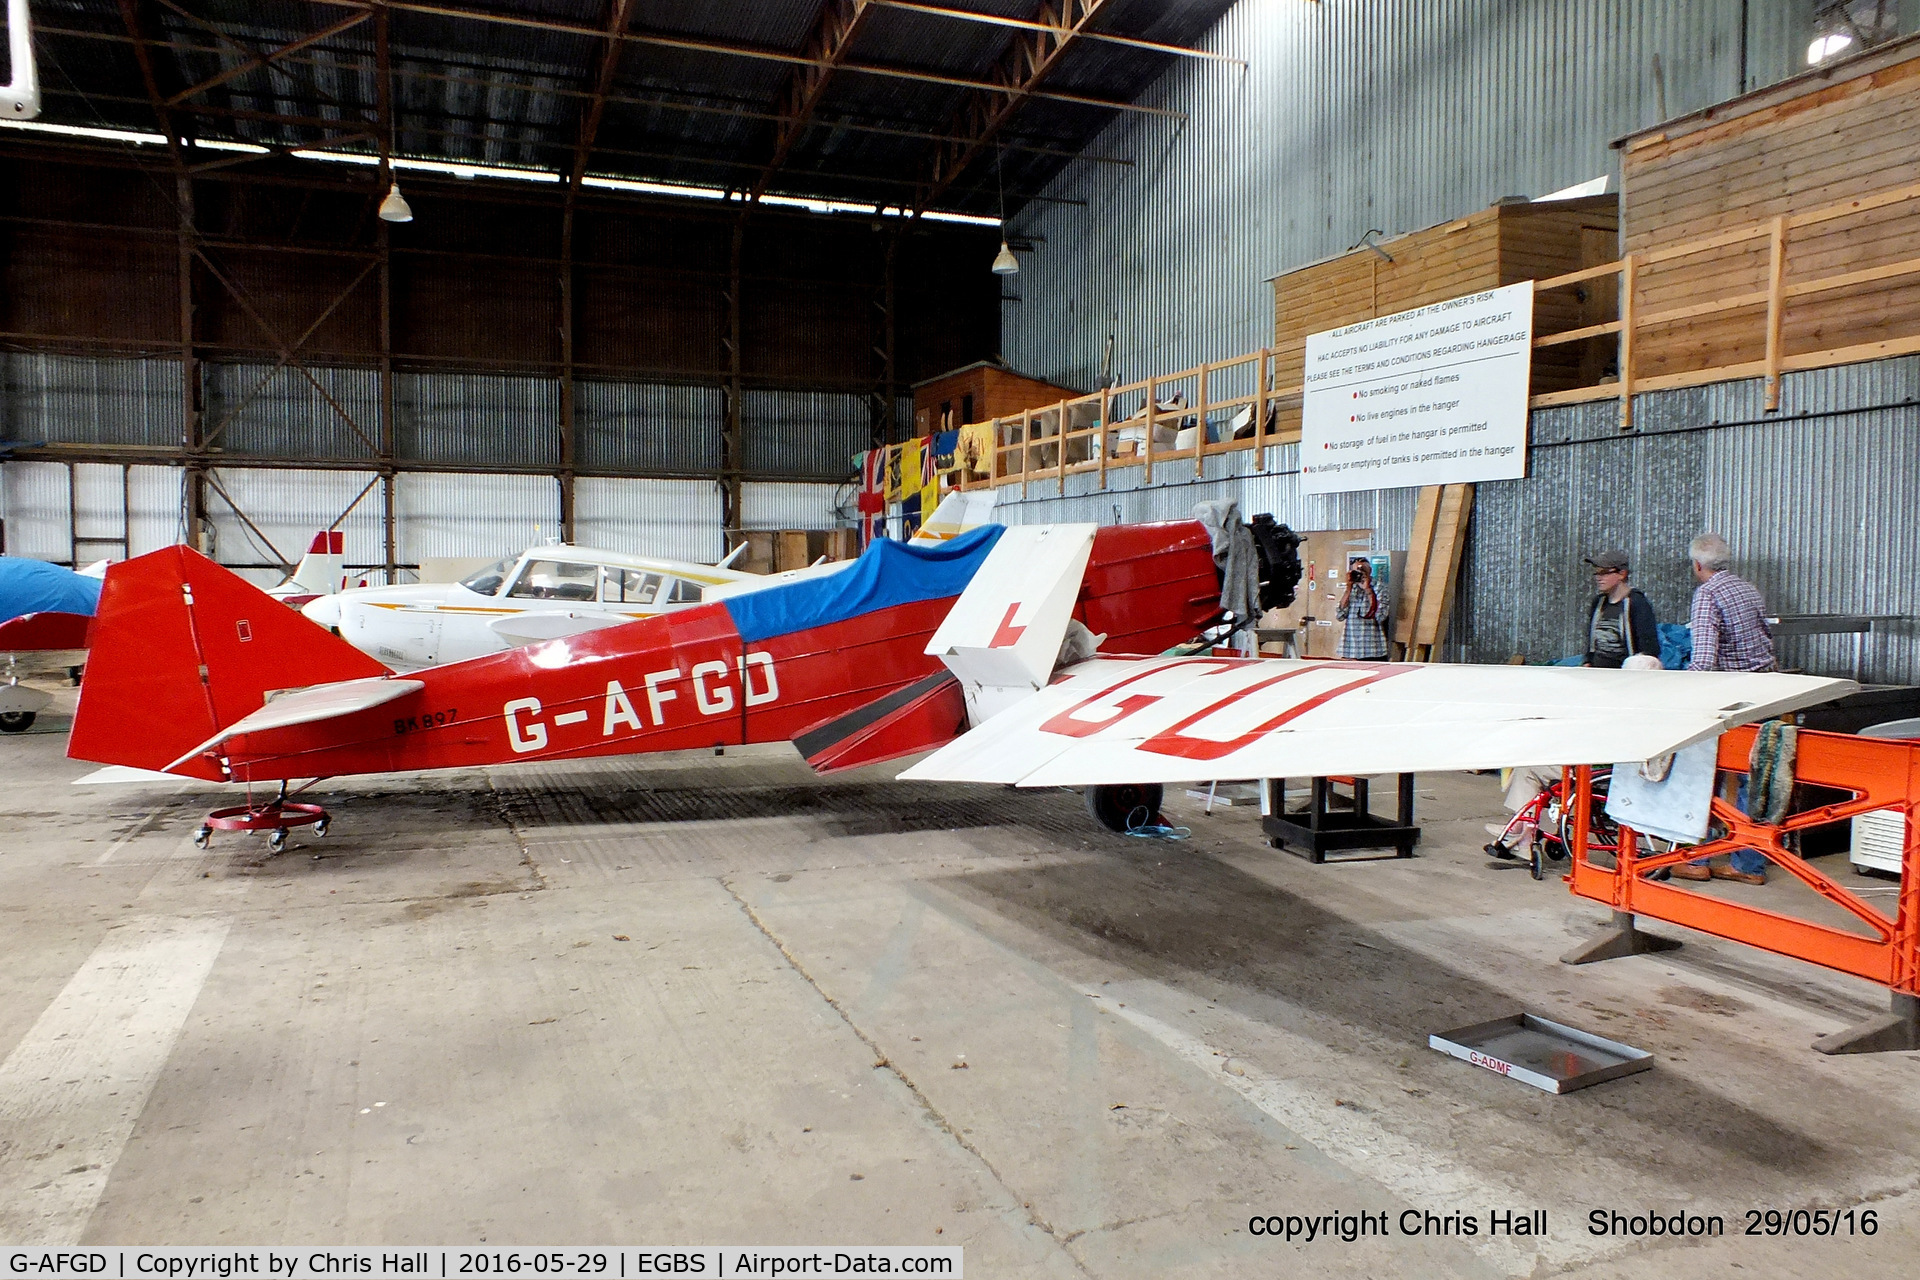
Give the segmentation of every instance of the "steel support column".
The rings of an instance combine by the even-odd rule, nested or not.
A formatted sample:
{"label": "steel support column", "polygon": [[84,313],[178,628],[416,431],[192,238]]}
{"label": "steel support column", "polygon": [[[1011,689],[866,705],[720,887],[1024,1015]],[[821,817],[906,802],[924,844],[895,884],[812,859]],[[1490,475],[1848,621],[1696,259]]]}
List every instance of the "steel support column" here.
{"label": "steel support column", "polygon": [[892,442],[895,433],[898,390],[896,378],[896,357],[895,288],[898,235],[889,231],[884,239],[882,284],[874,299],[875,317],[874,353],[876,378],[873,390],[869,394],[869,447],[882,447]]}
{"label": "steel support column", "polygon": [[746,219],[744,214],[735,221],[732,234],[726,299],[728,311],[728,371],[723,410],[721,468],[718,480],[722,498],[722,530],[742,528],[743,453],[742,318],[742,266]]}

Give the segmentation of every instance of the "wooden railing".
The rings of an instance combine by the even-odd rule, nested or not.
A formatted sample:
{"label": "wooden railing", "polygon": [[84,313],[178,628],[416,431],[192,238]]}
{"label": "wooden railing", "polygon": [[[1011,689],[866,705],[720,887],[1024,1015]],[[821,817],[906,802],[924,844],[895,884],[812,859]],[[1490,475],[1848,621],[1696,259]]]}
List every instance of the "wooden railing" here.
{"label": "wooden railing", "polygon": [[[1603,382],[1531,396],[1532,408],[1617,399],[1622,431],[1632,427],[1632,397],[1639,393],[1763,376],[1767,410],[1778,409],[1782,373],[1920,352],[1920,333],[1788,354],[1781,338],[1790,303],[1832,291],[1920,275],[1920,256],[1788,284],[1786,275],[1793,230],[1920,199],[1919,183],[1664,246],[1536,282],[1535,294],[1611,277],[1617,281],[1619,318],[1534,337],[1535,350],[1611,336],[1616,337],[1616,374]],[[1068,475],[1098,473],[1103,490],[1110,470],[1139,466],[1150,482],[1156,468],[1189,460],[1197,477],[1207,456],[1252,449],[1256,470],[1266,470],[1268,447],[1298,441],[1299,431],[1268,428],[1276,406],[1298,406],[1303,386],[1273,387],[1273,352],[1262,350],[1113,388],[993,421],[991,472],[960,472],[962,489],[1020,484],[1024,499],[1034,482],[1053,482],[1064,496]],[[1635,373],[1636,337],[1655,327],[1764,306],[1764,356],[1759,359],[1652,376]],[[1765,239],[1769,245],[1766,286],[1644,312],[1635,305],[1640,272],[1661,263]],[[1252,431],[1210,442],[1207,424],[1230,422],[1238,410],[1252,406]],[[1116,404],[1144,395],[1144,409],[1115,420]],[[1159,409],[1158,400],[1177,391],[1187,400],[1177,408]],[[1251,379],[1251,390],[1221,396],[1218,389]],[[1178,432],[1189,425],[1196,431],[1190,444],[1178,444]],[[1157,435],[1173,425],[1174,442],[1163,445]]]}
{"label": "wooden railing", "polygon": [[[1299,402],[1302,387],[1273,389],[1269,348],[1252,353],[1130,383],[995,420],[991,472],[962,473],[962,489],[1019,484],[1024,498],[1034,482],[1054,481],[1063,495],[1067,475],[1097,473],[1104,489],[1109,470],[1139,466],[1150,482],[1156,468],[1190,459],[1197,477],[1207,456],[1252,449],[1257,470],[1265,470],[1267,447],[1298,439],[1297,430],[1282,434],[1268,427],[1275,405]],[[1241,409],[1250,409],[1251,427],[1239,438],[1225,428]],[[1143,397],[1144,407],[1123,417],[1114,417],[1117,407]],[[1184,430],[1193,431],[1192,442],[1182,445],[1178,439]],[[1180,399],[1178,407],[1160,408],[1161,400]],[[1211,424],[1226,439],[1209,440]],[[1236,384],[1250,387],[1236,395],[1230,392]],[[1224,383],[1230,394],[1219,394]]]}
{"label": "wooden railing", "polygon": [[[1778,409],[1782,373],[1920,352],[1920,334],[1787,354],[1781,339],[1787,312],[1793,301],[1843,289],[1920,275],[1920,256],[1787,284],[1786,276],[1793,230],[1920,200],[1920,184],[1912,184],[1628,255],[1618,261],[1535,282],[1535,292],[1566,288],[1609,276],[1618,278],[1619,319],[1535,337],[1536,349],[1616,334],[1617,374],[1612,381],[1532,396],[1533,408],[1617,398],[1622,431],[1632,428],[1633,394],[1755,377],[1765,379],[1765,409]],[[1644,377],[1636,372],[1636,339],[1647,330],[1688,320],[1763,307],[1764,355],[1759,359]],[[1645,269],[1695,255],[1763,240],[1769,242],[1765,287],[1725,294],[1650,312],[1635,306],[1639,275]]]}

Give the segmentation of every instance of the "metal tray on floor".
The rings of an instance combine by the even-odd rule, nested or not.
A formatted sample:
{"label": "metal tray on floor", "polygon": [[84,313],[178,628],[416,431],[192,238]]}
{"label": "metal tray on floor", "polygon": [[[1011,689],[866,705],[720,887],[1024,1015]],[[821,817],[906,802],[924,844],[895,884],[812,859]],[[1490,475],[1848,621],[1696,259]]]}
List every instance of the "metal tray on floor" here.
{"label": "metal tray on floor", "polygon": [[1652,1053],[1530,1014],[1523,1013],[1429,1036],[1431,1048],[1551,1093],[1562,1094],[1652,1068]]}

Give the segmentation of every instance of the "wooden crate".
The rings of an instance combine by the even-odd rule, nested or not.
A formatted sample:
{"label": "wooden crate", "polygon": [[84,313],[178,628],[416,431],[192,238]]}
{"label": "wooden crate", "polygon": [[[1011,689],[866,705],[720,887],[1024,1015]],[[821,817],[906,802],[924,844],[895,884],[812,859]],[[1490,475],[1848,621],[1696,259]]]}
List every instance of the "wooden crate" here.
{"label": "wooden crate", "polygon": [[[1920,182],[1920,35],[1891,43],[1621,140],[1623,247],[1637,255],[1726,232]],[[1746,307],[1640,327],[1634,336],[1633,367],[1638,380],[1766,360],[1766,299],[1774,257],[1772,238],[1757,234],[1717,249],[1639,267],[1634,306],[1642,316],[1732,294],[1757,294]],[[1905,274],[1792,299],[1784,310],[1779,354],[1844,349],[1910,335],[1920,328],[1920,277]],[[1781,257],[1784,286],[1879,267],[1914,257],[1920,240],[1920,201],[1908,200],[1790,230]]]}
{"label": "wooden crate", "polygon": [[[1303,383],[1305,342],[1310,334],[1524,280],[1544,278],[1612,261],[1617,255],[1617,214],[1612,196],[1534,204],[1497,205],[1452,222],[1380,242],[1390,261],[1364,248],[1275,277],[1274,384],[1279,389]],[[1609,355],[1583,343],[1571,343],[1537,353],[1533,376],[1534,392],[1556,390],[1597,380]],[[1614,302],[1604,288],[1591,291],[1564,291],[1540,297],[1535,327],[1544,333],[1614,319]],[[1281,410],[1281,434],[1297,434],[1301,414],[1297,402]]]}

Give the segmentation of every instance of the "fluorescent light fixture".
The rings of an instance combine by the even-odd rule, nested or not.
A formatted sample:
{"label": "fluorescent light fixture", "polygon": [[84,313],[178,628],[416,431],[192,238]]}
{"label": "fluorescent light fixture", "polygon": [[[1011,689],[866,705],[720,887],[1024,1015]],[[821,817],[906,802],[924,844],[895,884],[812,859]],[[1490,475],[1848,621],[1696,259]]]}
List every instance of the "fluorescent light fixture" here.
{"label": "fluorescent light fixture", "polygon": [[148,132],[55,124],[37,121],[23,121],[0,118],[0,127],[66,136],[130,143],[138,145],[166,145],[166,139],[163,135]]}
{"label": "fluorescent light fixture", "polygon": [[582,180],[582,186],[614,190],[711,200],[727,200],[730,194],[723,189],[586,175]]}
{"label": "fluorescent light fixture", "polygon": [[1838,56],[1853,46],[1854,40],[1850,33],[1839,32],[1816,37],[1807,47],[1806,62],[1810,67]]}
{"label": "fluorescent light fixture", "polygon": [[930,210],[922,214],[923,220],[998,227],[1002,221],[998,218],[990,216],[970,215],[962,213]]}
{"label": "fluorescent light fixture", "polygon": [[[552,184],[562,181],[559,172],[394,156],[389,162],[391,170],[437,173],[463,179],[486,178]],[[587,187],[690,199],[731,201],[745,198],[740,193],[714,187],[588,175],[581,182]],[[70,137],[147,146],[165,146],[167,138],[155,132],[1,119],[0,127]],[[782,195],[763,195],[761,203],[822,213],[850,213],[877,216],[871,204]],[[298,148],[287,152],[292,158],[377,167],[381,157],[370,152]],[[258,144],[222,139],[185,140],[194,149],[268,155],[272,149]],[[982,226],[1000,226],[997,217],[929,209],[920,216],[927,221]],[[908,218],[910,210],[898,205],[879,208],[877,217]]]}
{"label": "fluorescent light fixture", "polygon": [[193,139],[189,144],[197,149],[255,154],[269,154],[271,149],[257,144],[218,139]]}

